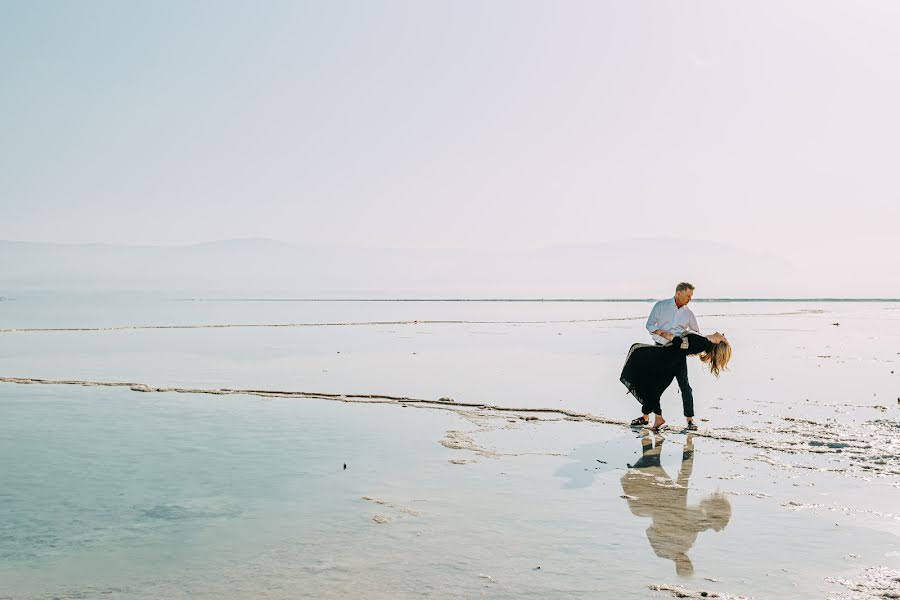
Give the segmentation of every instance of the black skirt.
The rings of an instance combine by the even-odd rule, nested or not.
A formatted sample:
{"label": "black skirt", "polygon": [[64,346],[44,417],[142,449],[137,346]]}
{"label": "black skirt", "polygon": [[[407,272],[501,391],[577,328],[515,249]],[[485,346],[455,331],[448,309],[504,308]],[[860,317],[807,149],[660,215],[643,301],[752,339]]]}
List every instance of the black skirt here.
{"label": "black skirt", "polygon": [[645,415],[653,412],[660,414],[660,398],[686,360],[686,356],[708,351],[712,345],[706,337],[691,333],[678,338],[663,346],[643,344],[633,344],[630,349],[620,376],[620,380],[634,397],[643,405]]}

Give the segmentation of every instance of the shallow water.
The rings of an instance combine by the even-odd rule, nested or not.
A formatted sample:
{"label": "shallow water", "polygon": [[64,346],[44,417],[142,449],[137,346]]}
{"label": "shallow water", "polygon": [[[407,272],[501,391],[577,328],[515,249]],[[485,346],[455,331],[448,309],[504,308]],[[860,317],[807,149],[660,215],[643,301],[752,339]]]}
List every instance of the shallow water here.
{"label": "shallow water", "polygon": [[[243,395],[139,393],[122,388],[0,383],[0,597],[242,598],[347,597],[666,597],[651,584],[762,598],[836,596],[846,588],[828,577],[862,581],[867,567],[897,568],[900,560],[898,384],[900,313],[895,304],[697,303],[694,308],[702,327],[726,331],[736,347],[732,371],[717,381],[690,364],[699,418],[709,419],[690,441],[676,429],[658,438],[617,426],[546,412],[472,410]],[[616,380],[628,344],[642,340],[645,304],[237,303],[174,302],[151,298],[82,304],[27,298],[0,304],[0,326],[7,329],[166,325],[419,321],[399,324],[88,331],[4,331],[0,336],[3,377],[137,382],[153,386],[377,394],[486,403],[500,407],[562,409],[614,422],[633,418],[638,407]],[[679,397],[671,388],[662,402],[671,424],[679,424]]]}

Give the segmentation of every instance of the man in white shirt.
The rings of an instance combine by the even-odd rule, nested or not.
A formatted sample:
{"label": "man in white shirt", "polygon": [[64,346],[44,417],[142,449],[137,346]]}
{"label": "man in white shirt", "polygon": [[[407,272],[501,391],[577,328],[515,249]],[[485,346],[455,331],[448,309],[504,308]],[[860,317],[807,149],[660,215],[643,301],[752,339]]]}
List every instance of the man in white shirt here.
{"label": "man in white shirt", "polygon": [[[692,298],[694,287],[691,283],[682,282],[677,285],[674,298],[665,299],[656,303],[651,311],[646,327],[654,341],[658,345],[664,345],[687,330],[699,332],[699,326],[693,313],[687,306]],[[687,420],[687,430],[696,430],[697,426],[693,422],[694,413],[692,391],[688,379],[687,360],[676,375],[683,402],[684,414]],[[649,422],[649,415],[644,415],[644,420]]]}

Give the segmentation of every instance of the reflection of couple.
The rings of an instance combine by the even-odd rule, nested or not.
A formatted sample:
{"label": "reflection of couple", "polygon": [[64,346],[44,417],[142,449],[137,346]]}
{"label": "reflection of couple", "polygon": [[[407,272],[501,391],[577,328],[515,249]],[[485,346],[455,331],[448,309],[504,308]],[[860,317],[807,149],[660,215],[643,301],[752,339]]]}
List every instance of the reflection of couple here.
{"label": "reflection of couple", "polygon": [[706,336],[698,334],[699,327],[695,317],[687,305],[691,300],[694,288],[690,283],[678,283],[674,298],[660,301],[653,307],[646,326],[656,345],[636,344],[631,346],[620,379],[627,389],[642,404],[642,415],[631,422],[632,426],[649,426],[649,414],[656,413],[652,429],[657,431],[665,424],[660,403],[661,396],[673,379],[677,379],[681,391],[688,430],[695,430],[692,389],[689,385],[686,356],[700,354],[700,360],[707,364],[711,373],[718,377],[720,372],[726,369],[731,356],[731,346],[723,334],[717,332]]}
{"label": "reflection of couple", "polygon": [[700,532],[710,529],[720,531],[726,527],[731,518],[731,505],[724,495],[716,493],[705,498],[696,506],[687,506],[688,482],[693,466],[693,434],[688,434],[683,453],[681,465],[676,482],[672,480],[659,463],[664,439],[655,435],[656,447],[648,433],[642,439],[642,456],[620,480],[631,512],[636,516],[652,518],[652,522],[646,531],[649,542],[658,557],[675,561],[677,575],[687,576],[693,574],[693,565],[687,554]]}

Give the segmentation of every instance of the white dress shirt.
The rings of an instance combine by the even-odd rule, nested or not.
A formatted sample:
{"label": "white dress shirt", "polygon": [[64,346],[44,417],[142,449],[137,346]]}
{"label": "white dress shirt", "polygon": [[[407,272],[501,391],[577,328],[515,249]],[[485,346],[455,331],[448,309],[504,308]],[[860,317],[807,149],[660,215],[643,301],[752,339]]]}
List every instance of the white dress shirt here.
{"label": "white dress shirt", "polygon": [[670,341],[651,332],[658,330],[665,331],[679,337],[686,329],[699,333],[699,326],[693,313],[686,305],[678,308],[673,297],[658,302],[654,305],[647,322],[646,327],[651,336],[656,343],[665,344]]}

